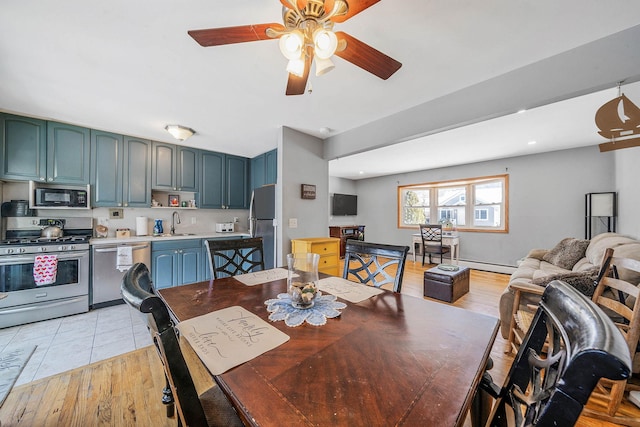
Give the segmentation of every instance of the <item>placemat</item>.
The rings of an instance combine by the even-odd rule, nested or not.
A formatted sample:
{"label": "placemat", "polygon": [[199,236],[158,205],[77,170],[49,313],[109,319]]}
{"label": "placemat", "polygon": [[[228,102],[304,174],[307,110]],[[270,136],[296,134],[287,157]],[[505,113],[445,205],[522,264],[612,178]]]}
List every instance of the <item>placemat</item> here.
{"label": "placemat", "polygon": [[289,336],[279,330],[252,313],[240,306],[233,306],[180,322],[177,326],[180,332],[188,341],[196,353],[212,374],[219,375],[234,367],[250,360],[284,343],[289,340]]}
{"label": "placemat", "polygon": [[358,303],[376,295],[383,293],[384,290],[371,286],[351,281],[338,277],[327,277],[329,278],[324,278],[319,281],[319,289],[353,303]]}
{"label": "placemat", "polygon": [[283,268],[276,268],[272,269],[238,275],[234,276],[234,278],[247,286],[252,286],[260,284],[283,279],[287,279],[288,275],[288,270]]}
{"label": "placemat", "polygon": [[0,353],[0,406],[2,405],[12,387],[35,350],[37,346],[28,346],[4,351]]}

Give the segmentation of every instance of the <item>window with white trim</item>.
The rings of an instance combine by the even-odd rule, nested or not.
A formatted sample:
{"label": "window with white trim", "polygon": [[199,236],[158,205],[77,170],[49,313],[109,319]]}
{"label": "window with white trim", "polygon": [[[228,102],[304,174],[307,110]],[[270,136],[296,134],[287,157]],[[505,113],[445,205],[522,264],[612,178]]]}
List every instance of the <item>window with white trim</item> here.
{"label": "window with white trim", "polygon": [[451,222],[459,229],[467,231],[477,231],[508,232],[507,208],[508,204],[508,175],[473,178],[462,180],[398,186],[398,227],[412,228],[423,223],[440,223]]}

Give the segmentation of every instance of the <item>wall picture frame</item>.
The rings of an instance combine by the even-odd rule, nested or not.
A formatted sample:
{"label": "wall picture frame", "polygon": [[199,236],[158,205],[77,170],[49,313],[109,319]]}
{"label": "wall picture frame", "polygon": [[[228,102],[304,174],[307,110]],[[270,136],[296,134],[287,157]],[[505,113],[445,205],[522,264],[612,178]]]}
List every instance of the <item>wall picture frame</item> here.
{"label": "wall picture frame", "polygon": [[301,198],[304,199],[315,199],[316,197],[316,185],[306,184],[301,184]]}
{"label": "wall picture frame", "polygon": [[180,205],[180,196],[178,195],[169,195],[168,198],[168,205],[171,207],[179,207]]}

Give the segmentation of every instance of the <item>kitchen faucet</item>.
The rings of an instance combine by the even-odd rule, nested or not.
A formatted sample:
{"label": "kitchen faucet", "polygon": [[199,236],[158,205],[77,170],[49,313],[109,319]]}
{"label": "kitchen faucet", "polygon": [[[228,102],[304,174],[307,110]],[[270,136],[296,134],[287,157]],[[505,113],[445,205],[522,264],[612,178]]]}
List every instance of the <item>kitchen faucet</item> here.
{"label": "kitchen faucet", "polygon": [[[176,210],[172,214],[171,223],[170,234],[175,234],[175,223],[180,224],[181,222],[179,214]],[[177,220],[176,222],[176,218],[177,216]]]}

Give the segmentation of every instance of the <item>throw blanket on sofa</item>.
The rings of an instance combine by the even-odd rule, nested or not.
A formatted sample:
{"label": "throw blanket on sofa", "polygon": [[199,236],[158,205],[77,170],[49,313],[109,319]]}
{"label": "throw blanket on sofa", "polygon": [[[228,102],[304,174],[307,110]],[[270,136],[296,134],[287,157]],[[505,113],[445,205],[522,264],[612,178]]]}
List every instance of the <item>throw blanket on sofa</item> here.
{"label": "throw blanket on sofa", "polygon": [[577,272],[561,273],[532,280],[532,284],[539,285],[545,287],[553,280],[560,280],[570,285],[580,292],[588,297],[592,297],[594,293],[596,284],[597,277],[599,272],[599,268],[595,267],[588,270]]}

